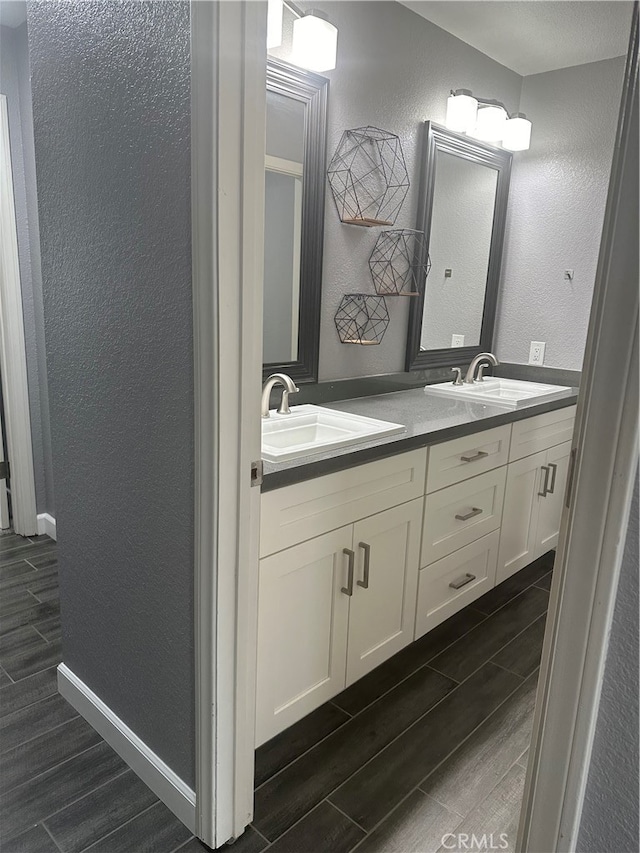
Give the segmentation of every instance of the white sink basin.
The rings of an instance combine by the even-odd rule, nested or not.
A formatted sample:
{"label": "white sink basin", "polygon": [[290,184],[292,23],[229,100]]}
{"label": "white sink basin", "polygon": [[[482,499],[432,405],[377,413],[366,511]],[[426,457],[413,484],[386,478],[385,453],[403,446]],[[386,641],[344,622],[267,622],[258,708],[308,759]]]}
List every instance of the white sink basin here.
{"label": "white sink basin", "polygon": [[472,385],[465,384],[456,386],[451,382],[425,386],[425,392],[463,401],[481,403],[513,409],[532,402],[544,402],[565,396],[571,393],[572,389],[567,387],[534,382],[500,378],[489,378],[480,382],[476,382]]}
{"label": "white sink basin", "polygon": [[379,420],[311,405],[291,406],[291,414],[281,416],[274,411],[270,411],[270,418],[262,420],[262,458],[272,462],[284,461],[326,450],[347,446],[379,437],[396,434],[406,430],[403,425]]}

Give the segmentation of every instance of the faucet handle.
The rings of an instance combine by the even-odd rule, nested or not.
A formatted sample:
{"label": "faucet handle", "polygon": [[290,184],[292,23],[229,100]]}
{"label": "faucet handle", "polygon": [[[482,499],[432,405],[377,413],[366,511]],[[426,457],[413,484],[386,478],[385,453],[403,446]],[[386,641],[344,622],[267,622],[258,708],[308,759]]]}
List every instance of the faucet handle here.
{"label": "faucet handle", "polygon": [[484,381],[484,373],[485,369],[489,366],[485,363],[481,363],[478,367],[477,381],[480,382]]}
{"label": "faucet handle", "polygon": [[455,378],[451,381],[455,386],[459,386],[464,384],[462,378],[462,368],[458,367],[451,367],[451,371],[455,373]]}

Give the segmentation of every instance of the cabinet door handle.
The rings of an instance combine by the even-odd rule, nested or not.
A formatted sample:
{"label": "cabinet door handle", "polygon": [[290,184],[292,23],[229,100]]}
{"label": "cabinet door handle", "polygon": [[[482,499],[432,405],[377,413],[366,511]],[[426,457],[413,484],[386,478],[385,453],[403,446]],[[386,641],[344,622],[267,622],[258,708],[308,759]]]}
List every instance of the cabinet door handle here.
{"label": "cabinet door handle", "polygon": [[343,554],[348,556],[348,575],[347,586],[341,588],[341,592],[349,596],[353,595],[354,570],[355,560],[355,551],[344,547]]}
{"label": "cabinet door handle", "polygon": [[557,470],[558,466],[554,463],[549,463],[549,468],[551,469],[552,475],[551,479],[551,483],[548,489],[548,494],[553,494],[555,489]]}
{"label": "cabinet door handle", "polygon": [[359,546],[364,552],[364,556],[363,579],[357,581],[357,585],[365,589],[369,588],[370,558],[371,546],[367,543],[363,542],[359,542]]}
{"label": "cabinet door handle", "polygon": [[541,466],[541,470],[544,471],[544,483],[542,487],[543,490],[540,492],[538,492],[538,496],[542,497],[546,497],[548,493],[548,488],[547,486],[550,469],[548,466]]}
{"label": "cabinet door handle", "polygon": [[463,455],[460,457],[461,461],[466,462],[472,462],[488,456],[488,452],[487,452],[481,450],[476,453],[472,455]]}
{"label": "cabinet door handle", "polygon": [[483,509],[481,508],[473,507],[468,513],[464,514],[456,514],[455,519],[462,521],[466,521],[473,517],[477,516],[483,513]]}
{"label": "cabinet door handle", "polygon": [[453,581],[449,583],[449,587],[455,590],[459,589],[476,579],[475,575],[469,573],[465,573],[465,575],[457,580]]}

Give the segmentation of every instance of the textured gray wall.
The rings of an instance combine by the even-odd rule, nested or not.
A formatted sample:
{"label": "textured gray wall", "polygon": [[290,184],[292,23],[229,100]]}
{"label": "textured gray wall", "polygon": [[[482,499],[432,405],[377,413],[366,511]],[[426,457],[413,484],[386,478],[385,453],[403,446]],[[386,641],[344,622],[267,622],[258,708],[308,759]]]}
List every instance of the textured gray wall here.
{"label": "textured gray wall", "polygon": [[193,502],[193,367],[190,216],[190,96],[189,7],[187,2],[45,2],[28,3],[28,10],[54,470],[57,507],[64,662],[188,783],[194,784]]}
{"label": "textured gray wall", "polygon": [[636,853],[639,847],[638,804],[639,793],[638,772],[638,741],[639,721],[638,706],[639,684],[638,678],[639,658],[638,627],[639,597],[638,593],[639,541],[639,514],[638,477],[636,481],[606,663],[595,737],[577,847],[578,853],[601,853],[606,850],[621,853]]}
{"label": "textured gray wall", "polygon": [[24,324],[37,512],[55,515],[46,360],[37,202],[28,48],[26,23],[16,28],[0,27],[0,91],[7,96],[7,103],[18,239],[18,245]]}
{"label": "textured gray wall", "polygon": [[[466,88],[503,101],[511,111],[516,109],[520,99],[521,77],[397,3],[389,2],[317,2],[302,4],[324,10],[339,31],[337,68],[325,74],[330,79],[328,137],[328,157],[332,157],[344,129],[370,124],[397,133],[401,139],[411,182],[411,190],[395,223],[396,227],[415,227],[419,170],[419,153],[422,148],[421,125],[426,120],[444,123],[447,97],[451,88]],[[343,295],[348,292],[374,292],[367,261],[380,230],[342,225],[338,219],[332,197],[327,187],[326,205],[319,380],[373,375],[404,370],[408,313],[408,299],[389,300],[391,323],[382,344],[374,347],[341,345],[334,326],[334,315]],[[289,42],[287,37],[282,48],[272,53],[286,59],[289,54]]]}
{"label": "textured gray wall", "polygon": [[[395,226],[414,227],[419,175],[420,122],[429,119],[444,124],[447,96],[451,88],[470,88],[477,94],[502,100],[510,111],[519,108],[528,114],[534,124],[531,150],[514,154],[500,299],[494,348],[503,361],[527,363],[530,339],[547,341],[546,365],[579,370],[582,362],[610,169],[624,62],[624,57],[522,78],[399,4],[384,2],[345,2],[302,3],[324,9],[339,29],[338,68],[325,74],[330,79],[328,153],[331,157],[344,129],[372,123],[401,135],[412,186]],[[366,262],[378,232],[339,224],[330,192],[326,199],[325,244],[320,349],[320,380],[403,371],[408,304],[390,302],[391,324],[381,347],[348,347],[338,342],[332,318],[344,292],[373,290]],[[286,60],[290,54],[290,20],[282,47],[271,53]],[[575,269],[575,280],[569,284],[562,278],[565,267]]]}
{"label": "textured gray wall", "polygon": [[[528,363],[530,340],[546,341],[545,365],[580,370],[582,365],[620,102],[625,58],[621,57],[524,78],[520,108],[534,123],[530,150],[514,154],[496,335],[496,354],[506,362]],[[563,280],[564,269],[575,269],[574,282]]]}

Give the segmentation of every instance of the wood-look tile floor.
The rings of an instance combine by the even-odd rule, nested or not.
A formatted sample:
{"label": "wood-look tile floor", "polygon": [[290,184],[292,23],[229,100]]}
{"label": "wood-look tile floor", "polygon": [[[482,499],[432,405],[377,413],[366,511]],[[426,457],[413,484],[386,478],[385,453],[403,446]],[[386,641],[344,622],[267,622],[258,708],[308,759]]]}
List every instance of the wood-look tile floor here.
{"label": "wood-look tile floor", "polygon": [[[255,821],[230,849],[234,853],[364,853],[443,853],[442,838],[448,833],[446,849],[454,849],[458,833],[493,836],[496,844],[505,832],[509,850],[515,845],[553,560],[552,552],[484,596],[257,751]],[[206,850],[57,692],[55,667],[61,659],[56,544],[46,537],[22,538],[9,533],[0,537],[0,849],[5,853],[197,853]]]}

